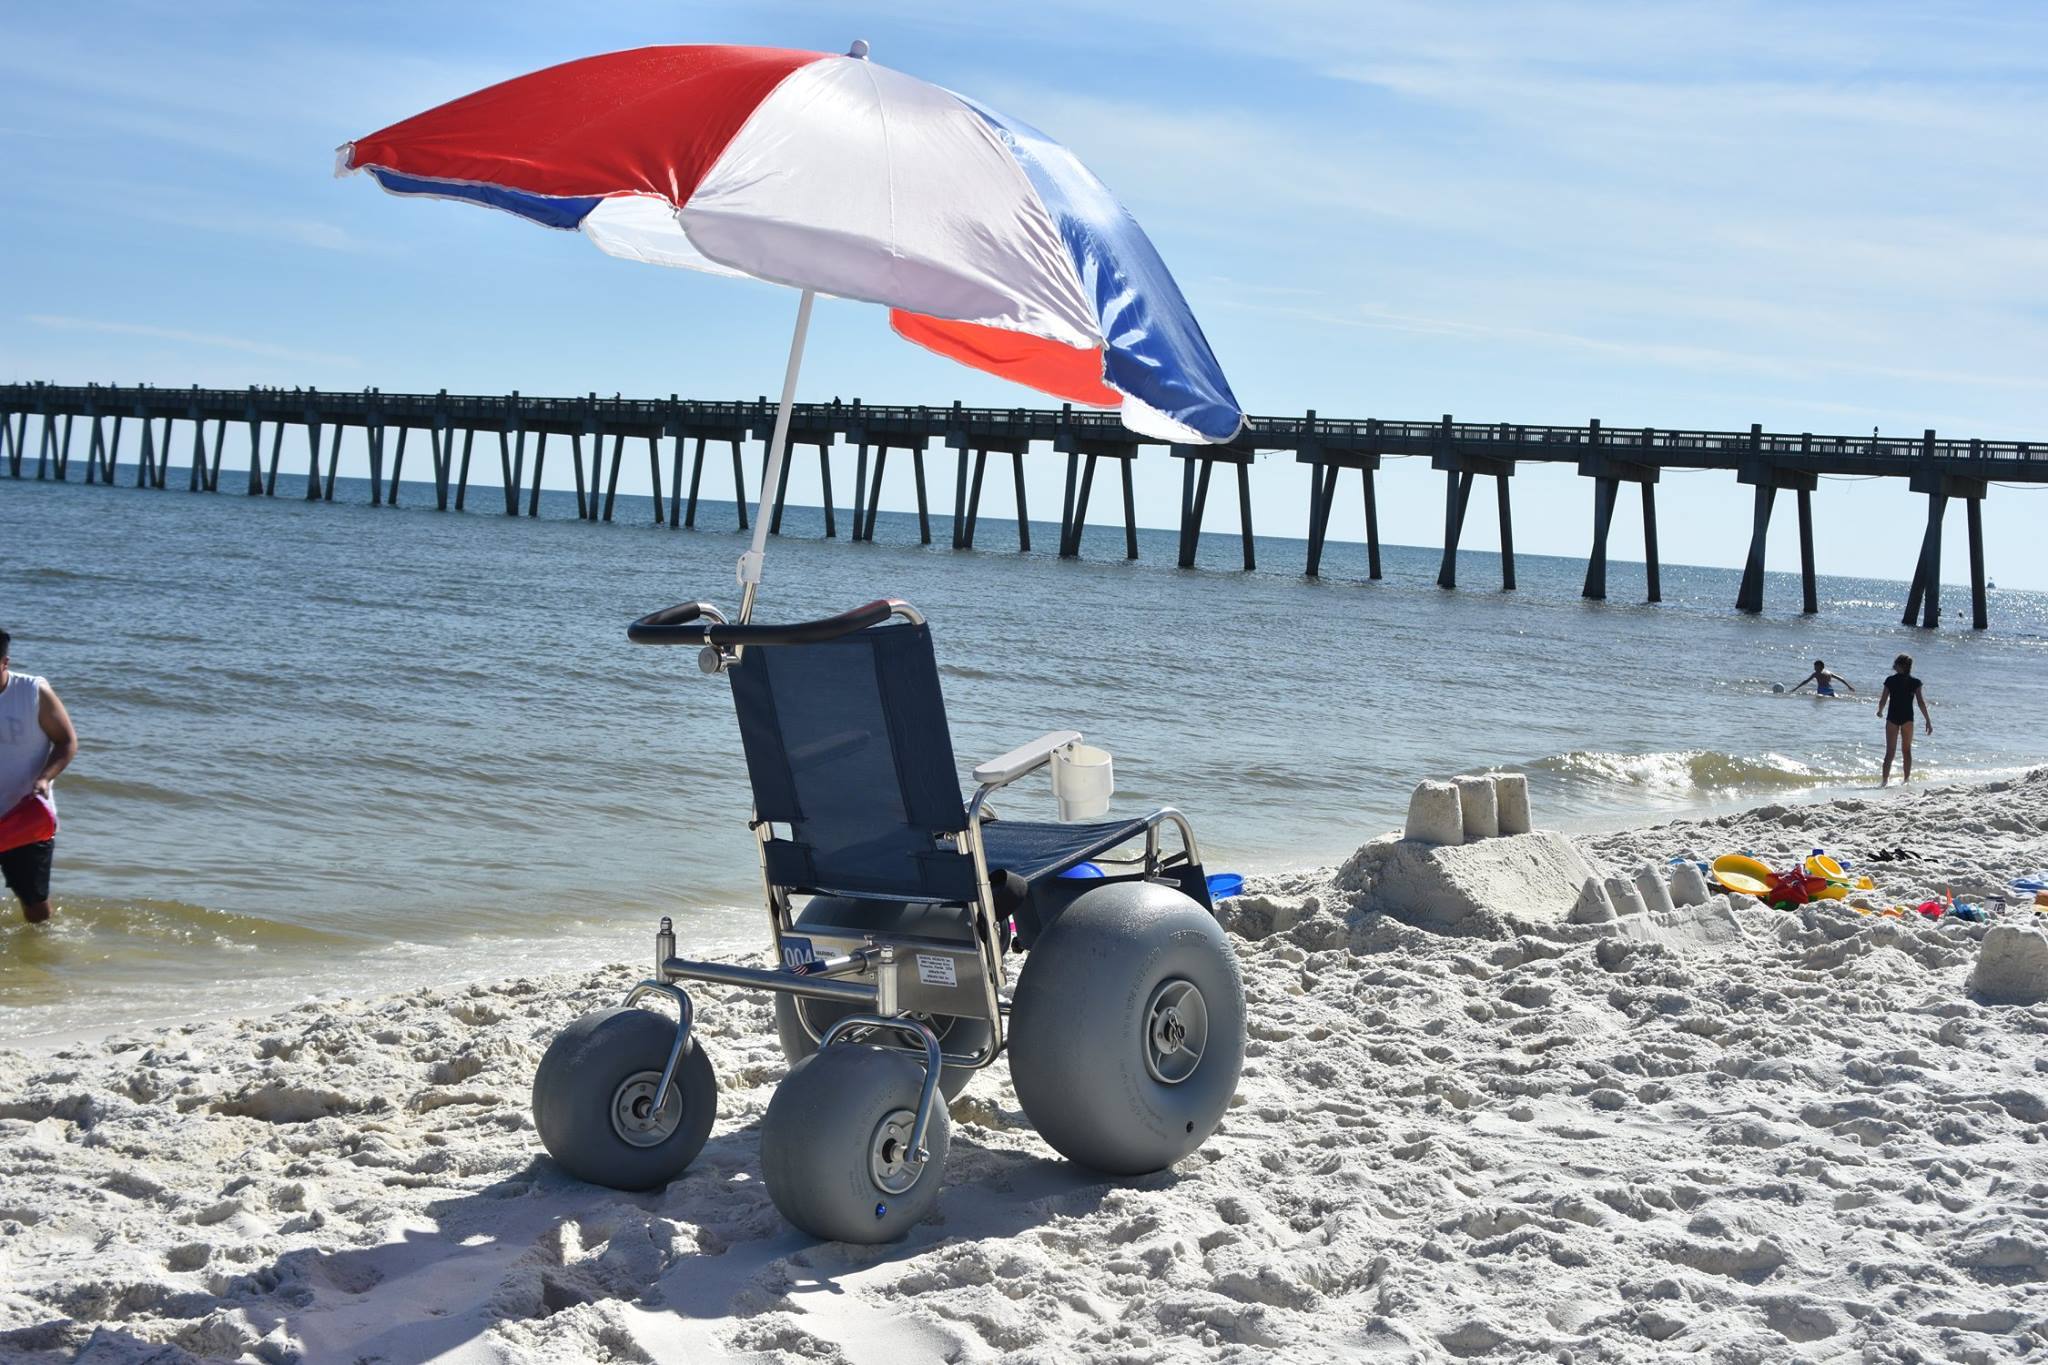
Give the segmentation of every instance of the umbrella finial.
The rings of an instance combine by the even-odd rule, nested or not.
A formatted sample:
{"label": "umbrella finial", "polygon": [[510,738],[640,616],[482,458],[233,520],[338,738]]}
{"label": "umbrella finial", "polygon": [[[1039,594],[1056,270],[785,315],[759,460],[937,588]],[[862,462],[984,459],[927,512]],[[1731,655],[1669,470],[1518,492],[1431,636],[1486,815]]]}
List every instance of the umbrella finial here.
{"label": "umbrella finial", "polygon": [[852,58],[864,60],[868,58],[870,50],[869,42],[862,38],[855,38],[851,44],[846,55]]}

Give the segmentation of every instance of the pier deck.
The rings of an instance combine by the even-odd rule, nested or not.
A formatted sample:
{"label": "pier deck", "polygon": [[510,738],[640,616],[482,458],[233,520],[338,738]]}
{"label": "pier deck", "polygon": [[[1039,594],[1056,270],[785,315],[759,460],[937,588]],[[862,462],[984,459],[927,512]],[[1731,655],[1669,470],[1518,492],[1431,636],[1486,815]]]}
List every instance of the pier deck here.
{"label": "pier deck", "polygon": [[[1662,470],[1726,470],[1755,491],[1751,538],[1737,609],[1762,611],[1765,549],[1778,491],[1797,494],[1803,612],[1817,611],[1810,499],[1821,476],[1899,477],[1928,499],[1928,516],[1902,619],[1930,627],[1940,620],[1940,547],[1948,502],[1966,502],[1974,628],[1988,626],[1980,505],[1993,482],[2048,483],[2048,444],[1940,437],[1932,429],[1913,439],[1733,431],[1484,423],[1303,417],[1256,417],[1230,446],[1161,446],[1124,429],[1114,413],[1072,409],[941,407],[833,402],[795,405],[789,464],[815,449],[823,477],[826,536],[838,536],[831,480],[835,447],[855,448],[851,540],[870,539],[890,452],[910,457],[924,542],[932,538],[924,459],[935,442],[955,453],[952,545],[973,550],[988,456],[1008,457],[1015,486],[1019,550],[1031,548],[1023,469],[1039,448],[1067,459],[1059,554],[1076,557],[1099,462],[1114,461],[1120,475],[1127,558],[1138,554],[1131,465],[1148,448],[1183,461],[1179,564],[1192,565],[1215,464],[1234,465],[1244,568],[1254,568],[1250,464],[1260,453],[1288,453],[1310,468],[1306,575],[1317,576],[1340,474],[1362,474],[1371,578],[1379,578],[1380,546],[1375,474],[1383,457],[1425,457],[1446,474],[1444,557],[1438,583],[1455,588],[1458,547],[1475,477],[1496,480],[1504,590],[1515,588],[1510,480],[1521,462],[1568,464],[1593,483],[1594,530],[1583,595],[1605,599],[1607,536],[1624,482],[1641,489],[1650,602],[1660,597],[1655,490]],[[274,497],[280,466],[306,472],[305,498],[332,501],[342,431],[364,431],[373,504],[398,503],[407,447],[425,444],[437,509],[465,511],[477,435],[496,438],[505,515],[537,516],[549,438],[572,462],[580,519],[611,521],[622,461],[645,444],[656,524],[693,528],[707,448],[729,449],[736,487],[746,487],[744,450],[766,443],[774,414],[768,401],[429,394],[52,385],[0,385],[0,447],[11,479],[69,479],[76,438],[82,436],[86,483],[113,484],[127,431],[135,487],[168,488],[175,453],[185,447],[184,487],[219,492],[223,464],[236,466],[246,494]],[[780,532],[789,463],[771,507],[771,530]]]}

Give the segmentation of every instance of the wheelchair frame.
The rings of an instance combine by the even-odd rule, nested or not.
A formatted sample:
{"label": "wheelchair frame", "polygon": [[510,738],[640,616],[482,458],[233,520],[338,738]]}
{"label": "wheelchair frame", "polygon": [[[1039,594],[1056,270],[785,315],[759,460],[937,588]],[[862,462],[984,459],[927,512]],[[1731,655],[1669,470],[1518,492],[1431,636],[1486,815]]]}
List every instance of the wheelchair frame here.
{"label": "wheelchair frame", "polygon": [[[989,798],[1049,763],[1055,751],[1082,738],[1078,731],[1053,731],[973,770],[977,789],[967,805],[966,828],[954,835],[957,851],[972,857],[976,894],[969,906],[984,1014],[991,1027],[988,1041],[971,1053],[947,1053],[930,1024],[905,1004],[905,970],[920,949],[933,950],[933,940],[863,932],[861,947],[828,957],[801,971],[785,966],[761,968],[678,957],[672,919],[664,915],[656,935],[654,975],[633,986],[622,1003],[629,1008],[654,995],[672,999],[678,1010],[675,1040],[653,1094],[665,1096],[692,1042],[693,1003],[678,981],[701,981],[854,1005],[857,1011],[836,1020],[820,1034],[798,1010],[798,1019],[821,1050],[844,1038],[874,1042],[878,1033],[901,1041],[878,1044],[918,1056],[926,1071],[910,1142],[910,1164],[921,1166],[930,1156],[924,1143],[944,1067],[978,1070],[991,1064],[1006,1046],[1009,935],[997,912],[982,834],[983,821],[997,818]],[[705,643],[698,659],[702,672],[721,673],[740,659],[746,645],[711,642],[709,631],[728,622],[714,605],[697,601],[666,609],[636,621],[630,637],[648,643]],[[1144,818],[1144,853],[1103,861],[1140,868],[1147,879],[1181,865],[1200,865],[1199,847],[1187,817],[1174,807],[1161,807]],[[796,927],[789,888],[778,885],[769,873],[767,847],[774,831],[756,815],[751,820],[774,954]],[[893,618],[923,625],[925,617],[908,603],[889,599],[886,614],[863,609],[829,620],[786,628],[794,640],[815,640],[865,629]],[[1162,854],[1159,830],[1170,823],[1180,834],[1181,849]],[[748,627],[758,642],[769,627]],[[712,625],[692,628],[687,623],[700,618]],[[955,944],[947,956],[963,956]]]}

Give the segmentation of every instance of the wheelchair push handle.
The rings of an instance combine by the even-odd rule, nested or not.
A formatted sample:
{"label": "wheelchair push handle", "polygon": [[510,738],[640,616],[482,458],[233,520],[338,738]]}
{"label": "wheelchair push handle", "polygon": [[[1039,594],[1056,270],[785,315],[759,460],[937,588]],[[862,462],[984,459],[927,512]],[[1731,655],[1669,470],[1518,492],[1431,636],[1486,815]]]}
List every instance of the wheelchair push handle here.
{"label": "wheelchair push handle", "polygon": [[814,621],[783,624],[730,624],[714,605],[704,602],[684,603],[645,615],[628,626],[628,639],[640,644],[732,646],[809,644],[832,640],[878,625],[899,614],[916,624],[924,619],[912,606],[897,599],[880,599],[832,617]]}

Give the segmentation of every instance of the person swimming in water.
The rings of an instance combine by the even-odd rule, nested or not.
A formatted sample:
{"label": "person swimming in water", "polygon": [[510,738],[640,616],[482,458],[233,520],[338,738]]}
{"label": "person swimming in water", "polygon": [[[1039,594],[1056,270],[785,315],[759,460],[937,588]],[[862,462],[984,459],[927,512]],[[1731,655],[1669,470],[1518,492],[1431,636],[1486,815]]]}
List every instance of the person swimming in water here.
{"label": "person swimming in water", "polygon": [[1838,696],[1833,687],[1838,684],[1853,694],[1857,691],[1847,679],[1828,670],[1823,660],[1814,660],[1812,673],[1790,690],[1795,693],[1810,684],[1815,685],[1817,697],[1832,698]]}

